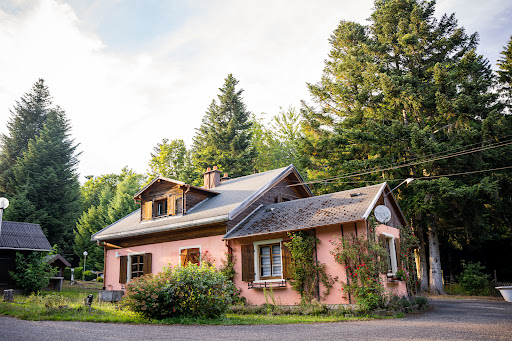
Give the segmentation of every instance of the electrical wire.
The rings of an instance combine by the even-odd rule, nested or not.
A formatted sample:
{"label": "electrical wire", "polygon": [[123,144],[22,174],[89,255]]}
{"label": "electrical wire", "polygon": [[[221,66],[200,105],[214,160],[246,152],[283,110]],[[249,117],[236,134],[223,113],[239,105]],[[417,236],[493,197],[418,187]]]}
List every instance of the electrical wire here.
{"label": "electrical wire", "polygon": [[[346,175],[328,178],[306,182],[301,184],[313,184],[317,183],[328,182],[339,179],[364,175],[396,169],[400,168],[407,167],[430,162],[456,157],[473,153],[505,146],[511,145],[512,141],[503,141],[495,144],[464,150],[450,154],[440,156],[424,160],[410,162],[406,164],[400,165],[384,168],[379,168],[359,173],[346,174]],[[300,184],[294,184],[290,186],[302,185]]]}

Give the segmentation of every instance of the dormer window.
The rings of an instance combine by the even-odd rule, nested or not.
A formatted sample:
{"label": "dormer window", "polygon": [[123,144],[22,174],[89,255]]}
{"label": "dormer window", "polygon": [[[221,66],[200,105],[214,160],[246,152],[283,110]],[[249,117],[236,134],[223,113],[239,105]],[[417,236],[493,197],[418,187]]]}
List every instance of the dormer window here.
{"label": "dormer window", "polygon": [[167,215],[167,200],[161,200],[155,202],[156,206],[156,212],[155,212],[157,217]]}

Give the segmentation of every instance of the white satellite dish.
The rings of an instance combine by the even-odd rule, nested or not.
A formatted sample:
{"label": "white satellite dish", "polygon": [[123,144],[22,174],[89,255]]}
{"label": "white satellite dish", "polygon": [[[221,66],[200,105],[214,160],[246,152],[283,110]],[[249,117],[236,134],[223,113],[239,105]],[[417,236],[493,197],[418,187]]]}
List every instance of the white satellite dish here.
{"label": "white satellite dish", "polygon": [[387,207],[383,205],[380,205],[374,208],[374,214],[377,220],[380,222],[385,224],[386,223],[391,220],[391,212]]}
{"label": "white satellite dish", "polygon": [[0,209],[6,209],[9,205],[9,200],[7,198],[1,197],[0,200]]}

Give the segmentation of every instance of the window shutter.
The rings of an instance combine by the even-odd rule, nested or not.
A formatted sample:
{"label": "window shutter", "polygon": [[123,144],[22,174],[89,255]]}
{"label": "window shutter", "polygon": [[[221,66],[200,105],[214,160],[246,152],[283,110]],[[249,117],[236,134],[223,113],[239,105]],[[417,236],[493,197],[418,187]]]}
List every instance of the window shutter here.
{"label": "window shutter", "polygon": [[144,218],[147,220],[151,220],[153,215],[153,212],[152,201],[146,201],[145,204],[145,214]]}
{"label": "window shutter", "polygon": [[289,279],[291,278],[290,271],[291,259],[291,255],[290,251],[286,245],[284,244],[291,241],[290,240],[286,240],[281,243],[282,250],[282,254],[283,278],[285,279]]}
{"label": "window shutter", "polygon": [[254,269],[254,248],[253,244],[247,244],[241,246],[242,262],[242,280],[247,282],[254,281],[255,276]]}
{"label": "window shutter", "polygon": [[127,256],[120,256],[120,268],[119,283],[124,284],[126,284],[127,280]]}
{"label": "window shutter", "polygon": [[181,265],[184,266],[188,263],[188,249],[183,249],[180,254]]}
{"label": "window shutter", "polygon": [[397,238],[395,238],[394,241],[395,245],[396,259],[397,265],[397,269],[401,269],[402,267],[401,263],[401,259],[400,254],[401,256],[400,247],[400,240]]}
{"label": "window shutter", "polygon": [[169,197],[168,198],[168,202],[167,207],[168,205],[168,215],[175,215],[176,213],[176,196],[171,196]]}
{"label": "window shutter", "polygon": [[146,253],[143,257],[143,275],[149,274],[152,273],[152,254],[150,253]]}

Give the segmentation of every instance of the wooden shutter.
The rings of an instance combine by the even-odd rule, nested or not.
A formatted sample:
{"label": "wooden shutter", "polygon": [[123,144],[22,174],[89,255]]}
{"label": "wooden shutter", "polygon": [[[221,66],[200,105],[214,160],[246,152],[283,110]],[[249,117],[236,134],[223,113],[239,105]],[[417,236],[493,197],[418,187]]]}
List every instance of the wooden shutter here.
{"label": "wooden shutter", "polygon": [[181,265],[184,266],[187,264],[188,260],[188,249],[183,249],[180,254],[180,257]]}
{"label": "wooden shutter", "polygon": [[144,205],[145,207],[145,212],[144,219],[147,220],[151,220],[153,215],[153,208],[152,201],[146,201]]}
{"label": "wooden shutter", "polygon": [[255,276],[254,267],[254,248],[253,244],[247,244],[241,246],[242,262],[242,280],[247,282],[254,281]]}
{"label": "wooden shutter", "polygon": [[143,255],[143,275],[149,274],[152,273],[152,255],[151,253],[147,253]]}
{"label": "wooden shutter", "polygon": [[168,196],[167,207],[168,211],[168,215],[175,215],[176,213],[176,196],[170,196],[169,198]]}
{"label": "wooden shutter", "polygon": [[285,244],[285,243],[290,242],[290,240],[286,240],[281,243],[282,250],[282,254],[283,278],[286,279],[291,279],[290,272],[291,258],[291,254],[288,248]]}
{"label": "wooden shutter", "polygon": [[120,268],[119,283],[124,284],[126,284],[127,280],[127,256],[120,256]]}
{"label": "wooden shutter", "polygon": [[401,255],[400,248],[400,239],[396,238],[394,238],[395,247],[396,257],[397,266],[397,270],[402,268],[401,261],[400,253]]}

